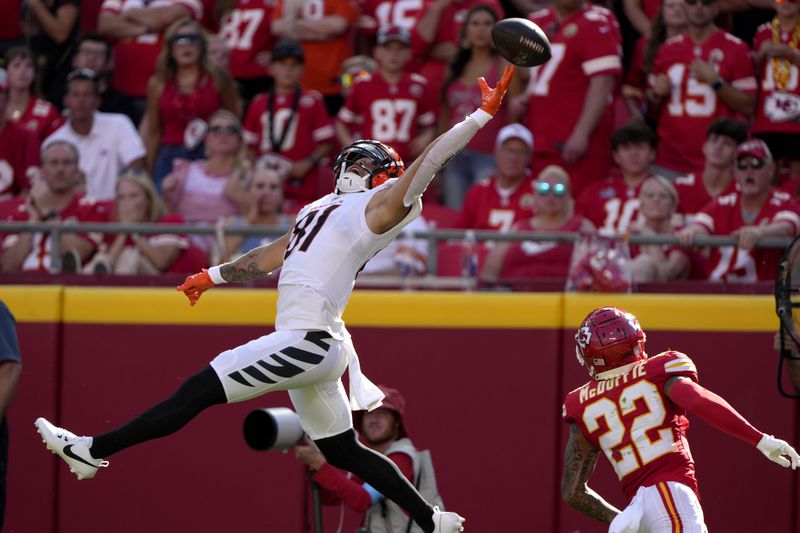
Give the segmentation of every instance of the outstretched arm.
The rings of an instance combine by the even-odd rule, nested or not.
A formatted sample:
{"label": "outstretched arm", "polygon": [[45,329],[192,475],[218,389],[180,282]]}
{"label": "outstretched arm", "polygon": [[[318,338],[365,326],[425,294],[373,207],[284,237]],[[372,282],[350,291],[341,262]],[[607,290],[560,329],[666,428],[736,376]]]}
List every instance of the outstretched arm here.
{"label": "outstretched arm", "polygon": [[621,512],[607,502],[598,494],[588,487],[587,483],[594,471],[600,450],[596,448],[583,437],[575,423],[570,425],[569,438],[565,448],[564,465],[561,490],[563,500],[573,508],[596,520],[608,524]]}
{"label": "outstretched arm", "polygon": [[795,470],[800,464],[800,457],[794,449],[786,442],[763,433],[754,427],[726,401],[721,397],[687,378],[678,376],[669,379],[665,385],[665,393],[675,404],[693,413],[706,423],[719,430],[736,437],[755,446],[771,460],[785,467],[791,466]]}
{"label": "outstretched arm", "polygon": [[183,284],[177,287],[178,291],[184,292],[193,307],[196,304],[203,292],[216,285],[228,282],[248,281],[267,275],[282,266],[284,254],[290,238],[292,229],[280,238],[268,244],[256,248],[232,262],[202,270],[201,272],[187,277]]}
{"label": "outstretched arm", "polygon": [[503,76],[495,88],[490,88],[482,77],[477,80],[482,93],[482,104],[480,108],[434,140],[429,145],[391,188],[375,195],[368,205],[366,214],[368,226],[374,233],[383,233],[392,228],[405,217],[409,209],[421,196],[436,173],[448,163],[497,112],[515,71],[515,67],[506,65]]}

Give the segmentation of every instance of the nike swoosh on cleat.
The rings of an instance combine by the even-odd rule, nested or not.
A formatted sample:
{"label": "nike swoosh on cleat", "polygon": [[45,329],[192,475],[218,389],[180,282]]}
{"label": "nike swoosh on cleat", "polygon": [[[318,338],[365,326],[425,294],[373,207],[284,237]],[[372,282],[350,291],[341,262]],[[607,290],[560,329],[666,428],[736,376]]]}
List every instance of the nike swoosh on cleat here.
{"label": "nike swoosh on cleat", "polygon": [[79,456],[75,454],[71,451],[74,445],[68,445],[64,447],[63,453],[69,457],[89,466],[94,468],[98,468],[97,466],[87,461]]}

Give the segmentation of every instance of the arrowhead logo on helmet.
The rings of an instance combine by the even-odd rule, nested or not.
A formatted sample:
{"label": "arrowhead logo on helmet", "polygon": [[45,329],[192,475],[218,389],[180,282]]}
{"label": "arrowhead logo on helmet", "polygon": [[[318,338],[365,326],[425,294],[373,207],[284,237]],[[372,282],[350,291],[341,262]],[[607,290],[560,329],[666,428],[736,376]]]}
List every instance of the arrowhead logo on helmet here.
{"label": "arrowhead logo on helmet", "polygon": [[586,368],[592,378],[597,378],[599,374],[615,369],[646,358],[645,344],[646,336],[635,316],[618,308],[610,307],[603,307],[590,312],[582,323],[576,334],[576,354],[580,364]]}

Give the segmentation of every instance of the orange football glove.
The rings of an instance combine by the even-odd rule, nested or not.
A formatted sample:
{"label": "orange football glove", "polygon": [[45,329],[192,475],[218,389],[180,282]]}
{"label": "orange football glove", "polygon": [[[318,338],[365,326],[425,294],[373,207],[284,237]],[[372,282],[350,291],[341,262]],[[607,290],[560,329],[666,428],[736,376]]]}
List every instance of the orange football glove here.
{"label": "orange football glove", "polygon": [[510,82],[515,72],[515,67],[511,65],[506,65],[503,76],[494,89],[490,88],[483,77],[478,78],[477,81],[482,94],[482,103],[480,109],[494,116],[499,109]]}
{"label": "orange football glove", "polygon": [[197,305],[196,304],[203,292],[215,286],[208,273],[208,270],[204,268],[200,273],[194,274],[187,277],[183,284],[177,287],[177,291],[181,291],[186,295],[190,302],[191,306]]}

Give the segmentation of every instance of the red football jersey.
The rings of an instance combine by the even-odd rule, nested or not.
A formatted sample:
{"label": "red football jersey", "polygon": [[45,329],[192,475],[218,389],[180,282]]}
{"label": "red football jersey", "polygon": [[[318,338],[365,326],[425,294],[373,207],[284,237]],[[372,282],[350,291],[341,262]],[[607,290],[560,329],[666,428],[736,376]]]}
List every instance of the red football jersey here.
{"label": "red football jersey", "polygon": [[533,176],[529,174],[519,186],[512,191],[499,190],[496,177],[492,176],[487,180],[472,186],[467,193],[455,227],[466,229],[509,231],[514,223],[532,216],[534,200],[533,187]]}
{"label": "red football jersey", "polygon": [[[800,70],[797,65],[786,60],[781,66],[788,69],[788,76],[783,87],[779,89],[776,84],[775,69],[771,60],[767,59],[764,63],[759,74],[759,88],[757,105],[752,129],[752,133],[773,132],[800,134],[800,122],[795,118],[800,109]],[[753,41],[753,50],[757,51],[764,42],[773,42],[771,23],[765,23],[759,27]],[[780,36],[782,44],[788,44],[793,36],[793,31],[781,31]]]}
{"label": "red football jersey", "polygon": [[[569,137],[580,116],[591,78],[600,75],[620,76],[622,72],[621,59],[621,37],[618,23],[612,12],[599,6],[592,6],[580,10],[568,18],[559,22],[552,8],[535,12],[529,18],[543,29],[551,43],[551,59],[543,65],[530,69],[527,110],[523,123],[532,131],[535,141],[534,154],[560,154],[562,146]],[[610,104],[590,138],[587,156],[597,154],[607,156],[611,149],[610,134],[613,128],[612,110]]]}
{"label": "red football jersey", "polygon": [[[693,215],[698,212],[710,202],[714,199],[707,190],[702,180],[702,171],[697,172],[676,178],[673,184],[678,194],[679,199],[676,212],[686,215]],[[724,195],[737,191],[736,181],[732,179],[728,185],[720,195]]]}
{"label": "red football jersey", "polygon": [[24,112],[16,122],[22,127],[34,133],[40,142],[44,140],[63,124],[64,120],[57,108],[48,101],[33,97],[30,97]]}
{"label": "red football jersey", "polygon": [[367,138],[377,140],[393,147],[408,165],[412,159],[410,144],[422,129],[433,126],[436,122],[437,97],[434,91],[423,77],[417,74],[404,74],[397,84],[389,84],[379,73],[359,76],[353,84],[345,102],[338,114],[338,119],[347,126],[356,138]]}
{"label": "red football jersey", "polygon": [[237,0],[235,8],[228,12],[221,21],[220,36],[226,43],[230,50],[230,64],[229,69],[232,76],[238,79],[249,79],[268,76],[267,62],[255,59],[261,54],[266,59],[276,40],[271,32],[272,12],[274,8],[274,0]]}
{"label": "red football jersey", "polygon": [[424,0],[367,0],[361,4],[362,9],[358,25],[360,33],[367,35],[375,35],[380,28],[395,25],[412,32],[423,10]]}
{"label": "red football jersey", "polygon": [[8,121],[0,132],[0,201],[9,199],[30,187],[28,174],[32,167],[39,167],[40,140],[34,133],[17,124]]}
{"label": "red football jersey", "polygon": [[[763,225],[781,221],[789,222],[794,228],[793,235],[800,233],[800,223],[799,206],[790,195],[785,192],[773,189],[771,194],[752,223],[746,224],[742,218],[740,192],[735,192],[718,197],[696,214],[693,222],[700,224],[712,235],[727,235],[746,225]],[[776,275],[776,267],[784,251],[777,249],[756,248],[749,251],[729,246],[725,247],[712,247],[708,266],[710,281],[727,281],[750,282],[758,280],[773,280]]]}
{"label": "red football jersey", "polygon": [[[573,244],[569,243],[525,241],[516,241],[511,243],[505,256],[500,277],[505,279],[564,278],[568,272],[573,250]],[[561,232],[578,232],[585,220],[582,216],[575,215],[563,226],[557,230],[547,230]],[[514,225],[514,231],[537,231],[530,223],[529,218]]]}
{"label": "red football jersey", "polygon": [[580,195],[576,202],[576,212],[589,219],[599,231],[605,234],[620,234],[625,232],[631,222],[635,221],[639,214],[639,195],[641,184],[634,187],[629,187],[622,178],[610,177],[602,181],[589,184]]}
{"label": "red football jersey", "polygon": [[[113,87],[121,93],[142,99],[146,96],[148,79],[154,73],[156,60],[163,47],[161,33],[152,33],[129,39],[120,39],[114,43],[114,62]],[[179,5],[186,7],[187,15],[199,21],[202,17],[202,3],[198,0],[104,0],[100,10],[123,15],[127,8],[156,8]]]}
{"label": "red football jersey", "polygon": [[663,104],[658,123],[659,145],[657,163],[667,168],[687,173],[704,166],[702,147],[706,139],[708,127],[715,118],[735,116],[734,111],[725,104],[710,85],[699,82],[690,75],[692,61],[699,59],[712,63],[723,80],[735,88],[748,93],[756,93],[756,84],[752,56],[749,48],[743,41],[720,29],[707,38],[703,43],[698,45],[686,34],[671,38],[661,46],[654,62],[652,75],[667,74],[672,84],[671,96]]}
{"label": "red football jersey", "polygon": [[682,376],[698,382],[697,369],[689,357],[680,352],[668,351],[639,362],[622,375],[603,380],[592,380],[567,395],[562,410],[563,419],[569,423],[575,423],[584,437],[606,455],[622,485],[623,491],[628,501],[632,499],[639,487],[651,486],[660,482],[672,481],[687,485],[699,496],[694,464],[686,436],[689,425],[685,410],[672,403],[664,391],[665,384],[670,377]]}
{"label": "red football jersey", "polygon": [[[107,222],[109,218],[109,204],[105,202],[99,202],[91,198],[77,195],[59,214],[60,220],[65,221],[72,220],[82,222]],[[51,271],[51,263],[50,259],[51,241],[49,233],[34,233],[32,247],[28,255],[23,262],[21,270],[47,272]],[[25,221],[29,220],[25,197],[19,197],[8,201],[0,207],[0,211],[6,221]],[[18,234],[0,234],[0,253],[14,244],[18,238]],[[102,234],[79,234],[79,236],[96,246],[102,241]]]}
{"label": "red football jersey", "polygon": [[[284,94],[262,93],[253,99],[248,109],[244,125],[244,139],[248,146],[255,150],[258,157],[266,153],[278,153],[293,162],[302,160],[310,156],[319,143],[332,142],[335,138],[334,126],[327,112],[321,95],[315,91],[302,90],[297,97],[295,93]],[[320,177],[319,167],[315,166],[300,180],[287,180],[284,186],[286,199],[296,201],[302,205],[319,197],[317,187]],[[270,113],[270,99],[275,112]]]}

